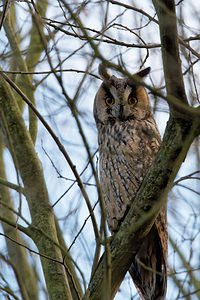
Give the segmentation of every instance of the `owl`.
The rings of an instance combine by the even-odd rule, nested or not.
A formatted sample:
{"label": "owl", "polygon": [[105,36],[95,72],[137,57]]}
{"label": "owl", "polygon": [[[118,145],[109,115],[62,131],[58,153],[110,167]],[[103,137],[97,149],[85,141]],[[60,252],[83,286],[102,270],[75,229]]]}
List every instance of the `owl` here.
{"label": "owl", "polygon": [[[150,101],[147,93],[143,86],[136,83],[133,78],[118,78],[111,74],[102,63],[99,67],[99,74],[103,81],[96,95],[94,103],[94,116],[98,131],[100,182],[104,200],[108,226],[112,233],[117,231],[127,212],[147,172],[153,161],[161,143],[161,139],[153,114]],[[152,228],[149,233],[141,244],[139,250],[134,256],[129,272],[138,291],[142,299],[148,300],[161,299],[165,299],[167,280],[167,234],[166,205],[161,210]],[[141,79],[148,75],[150,68],[143,69],[136,73]]]}

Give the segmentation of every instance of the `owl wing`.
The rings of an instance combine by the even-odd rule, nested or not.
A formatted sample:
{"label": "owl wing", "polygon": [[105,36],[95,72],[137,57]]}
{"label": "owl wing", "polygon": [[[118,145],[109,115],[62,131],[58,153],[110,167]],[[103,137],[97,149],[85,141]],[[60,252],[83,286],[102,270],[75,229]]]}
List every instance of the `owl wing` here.
{"label": "owl wing", "polygon": [[[129,272],[140,295],[142,299],[147,300],[161,300],[165,299],[165,297],[167,286],[167,239],[168,241],[167,227],[166,204],[165,204],[159,213],[155,221],[155,222],[147,236],[146,236],[132,262]],[[146,146],[150,148],[149,154],[155,156],[159,148],[161,140],[158,132],[154,130],[151,130],[151,127],[146,127],[143,131],[147,139],[147,144]]]}

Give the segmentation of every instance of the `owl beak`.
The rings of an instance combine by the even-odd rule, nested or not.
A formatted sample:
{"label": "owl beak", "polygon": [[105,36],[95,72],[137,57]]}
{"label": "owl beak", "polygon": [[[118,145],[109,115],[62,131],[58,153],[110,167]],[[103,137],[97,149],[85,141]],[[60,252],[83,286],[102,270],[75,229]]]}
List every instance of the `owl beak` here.
{"label": "owl beak", "polygon": [[121,105],[120,103],[119,114],[119,118],[122,122],[123,120],[123,115],[124,109],[124,105]]}

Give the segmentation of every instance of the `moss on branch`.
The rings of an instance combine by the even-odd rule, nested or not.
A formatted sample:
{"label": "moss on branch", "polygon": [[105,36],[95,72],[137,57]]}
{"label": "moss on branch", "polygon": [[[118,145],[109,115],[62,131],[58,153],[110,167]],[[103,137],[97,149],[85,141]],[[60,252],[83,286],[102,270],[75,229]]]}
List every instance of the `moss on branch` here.
{"label": "moss on branch", "polygon": [[[188,151],[190,146],[194,139],[199,134],[200,126],[200,121],[194,120],[186,123],[184,119],[176,119],[171,117],[168,122],[163,141],[160,149],[153,164],[143,182],[134,200],[128,213],[119,230],[114,237],[111,244],[112,274],[112,300],[131,264],[133,255],[137,250],[142,240],[148,233],[153,225],[158,213],[162,206],[170,189],[173,185],[174,179]],[[104,290],[105,257],[103,256],[95,273],[90,283],[88,294],[89,299],[93,299],[97,300],[103,299],[101,291]],[[151,207],[151,210],[147,213],[145,213],[145,206]]]}
{"label": "moss on branch", "polygon": [[[47,233],[54,241],[58,242],[56,229],[54,220],[54,216],[52,208],[50,204],[41,164],[36,154],[31,136],[27,130],[17,103],[7,82],[0,76],[0,110],[4,117],[3,120],[9,130],[9,135],[16,158],[19,171],[22,179],[27,200],[29,207],[32,220],[32,225]],[[51,299],[72,299],[68,281],[63,266],[53,261],[41,258],[46,282],[50,298]],[[50,257],[62,262],[62,255],[60,249],[43,235],[38,235],[34,236],[34,241],[38,248],[40,253],[44,253]],[[2,128],[5,124],[1,122]]]}

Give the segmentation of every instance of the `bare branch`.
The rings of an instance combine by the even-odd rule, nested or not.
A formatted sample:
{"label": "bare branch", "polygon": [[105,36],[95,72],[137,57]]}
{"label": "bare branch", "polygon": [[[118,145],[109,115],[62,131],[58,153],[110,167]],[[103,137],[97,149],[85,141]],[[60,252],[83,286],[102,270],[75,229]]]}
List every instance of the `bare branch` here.
{"label": "bare branch", "polygon": [[163,63],[166,85],[167,94],[175,97],[187,105],[187,100],[185,92],[181,67],[181,63],[179,54],[178,43],[178,37],[176,21],[175,5],[173,0],[161,1],[153,0],[153,3],[157,12],[158,17],[159,21],[160,33],[162,48]]}

